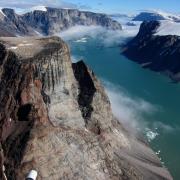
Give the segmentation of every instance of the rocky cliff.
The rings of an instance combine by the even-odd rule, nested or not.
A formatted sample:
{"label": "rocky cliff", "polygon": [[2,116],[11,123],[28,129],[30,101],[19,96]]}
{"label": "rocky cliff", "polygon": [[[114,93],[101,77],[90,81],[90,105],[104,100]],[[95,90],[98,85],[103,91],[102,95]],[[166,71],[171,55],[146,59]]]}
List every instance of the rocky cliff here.
{"label": "rocky cliff", "polygon": [[75,64],[71,64],[69,49],[65,43],[60,39],[56,37],[50,38],[0,38],[0,45],[0,171],[1,179],[16,180],[23,180],[28,172],[32,169],[38,170],[38,180],[81,179],[97,180],[114,179],[127,179],[138,180],[143,179],[147,180],[172,179],[167,170],[163,167],[155,153],[149,148],[147,144],[128,133],[114,117],[111,110],[111,106],[108,98],[101,84],[90,69],[81,61]]}
{"label": "rocky cliff", "polygon": [[104,14],[88,12],[81,11],[74,9],[60,9],[47,7],[45,11],[37,10],[21,15],[16,14],[14,10],[12,9],[6,8],[2,9],[2,13],[0,13],[0,31],[5,32],[6,32],[7,36],[20,36],[27,36],[40,35],[38,34],[45,35],[52,35],[58,33],[59,33],[63,30],[65,30],[73,26],[80,25],[88,26],[93,25],[105,27],[105,28],[113,30],[120,30],[122,29],[121,25],[117,22],[113,20],[108,16]]}
{"label": "rocky cliff", "polygon": [[127,44],[123,51],[123,54],[127,56],[128,58],[133,60],[141,64],[143,67],[148,68],[155,71],[162,72],[166,74],[171,77],[172,80],[179,81],[180,79],[180,37],[176,35],[167,35],[163,36],[155,34],[160,25],[160,22],[156,21],[145,21],[147,22],[143,22],[140,28],[138,35],[132,40]]}

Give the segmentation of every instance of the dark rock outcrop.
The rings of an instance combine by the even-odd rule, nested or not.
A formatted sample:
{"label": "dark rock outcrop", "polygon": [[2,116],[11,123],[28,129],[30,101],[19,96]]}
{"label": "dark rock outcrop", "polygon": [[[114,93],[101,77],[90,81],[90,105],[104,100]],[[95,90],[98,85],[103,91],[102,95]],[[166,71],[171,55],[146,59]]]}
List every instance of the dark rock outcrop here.
{"label": "dark rock outcrop", "polygon": [[60,39],[56,37],[50,38],[1,38],[0,49],[0,171],[1,179],[16,180],[22,180],[31,169],[38,170],[38,180],[79,179],[95,179],[99,180],[106,179],[127,179],[138,180],[143,179],[148,180],[152,179],[157,180],[163,179],[171,180],[172,178],[167,170],[163,167],[155,153],[145,143],[130,135],[114,117],[112,113],[109,100],[101,84],[92,72],[82,61],[72,65],[69,50],[66,44]]}
{"label": "dark rock outcrop", "polygon": [[133,20],[134,21],[153,21],[166,20],[166,16],[165,18],[163,15],[153,12],[141,12],[141,13],[134,17]]}
{"label": "dark rock outcrop", "polygon": [[141,25],[138,35],[132,40],[127,44],[122,53],[128,57],[128,58],[133,60],[139,63],[144,67],[146,68],[150,68],[152,70],[165,73],[173,79],[173,80],[178,81],[180,80],[180,37],[175,35],[160,36],[155,34],[160,25],[160,22],[156,21],[149,21],[147,22],[143,22]]}
{"label": "dark rock outcrop", "polygon": [[78,62],[73,64],[73,68],[75,77],[79,83],[80,87],[80,92],[78,98],[78,102],[80,106],[83,118],[85,118],[87,120],[91,117],[91,113],[93,110],[93,108],[91,104],[93,99],[93,97],[96,91],[96,87],[95,89],[94,84],[89,72],[88,68],[87,67],[82,60]]}
{"label": "dark rock outcrop", "polygon": [[46,7],[47,11],[34,10],[34,11],[20,15],[16,14],[14,10],[12,9],[6,8],[2,9],[2,13],[0,13],[0,30],[3,29],[3,32],[7,32],[0,35],[1,36],[5,35],[9,36],[9,33],[14,35],[12,36],[28,36],[39,35],[39,34],[47,36],[48,35],[52,35],[58,33],[71,27],[77,25],[82,25],[86,26],[95,25],[104,27],[108,29],[115,30],[120,30],[122,29],[121,25],[117,22],[113,20],[108,16],[104,14],[88,12],[85,12],[74,9],[62,9],[52,8]]}

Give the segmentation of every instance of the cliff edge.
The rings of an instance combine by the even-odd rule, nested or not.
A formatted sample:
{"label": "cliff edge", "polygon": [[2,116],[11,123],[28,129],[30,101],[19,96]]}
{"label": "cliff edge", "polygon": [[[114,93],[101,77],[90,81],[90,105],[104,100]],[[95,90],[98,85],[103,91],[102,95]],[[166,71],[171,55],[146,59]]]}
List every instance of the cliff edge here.
{"label": "cliff edge", "polygon": [[43,38],[37,38],[0,38],[0,144],[0,171],[1,179],[16,180],[23,180],[31,169],[37,170],[38,174],[38,180],[81,179],[103,180],[108,179],[127,179],[138,180],[142,179],[149,180],[163,179],[171,180],[172,178],[168,171],[162,165],[159,159],[147,144],[127,132],[112,114],[110,102],[101,84],[92,71],[81,61],[74,64],[71,63],[69,49],[65,43],[59,38],[55,37]]}
{"label": "cliff edge", "polygon": [[176,35],[157,35],[157,31],[158,32],[161,25],[161,21],[146,21],[141,24],[139,32],[136,37],[129,42],[127,44],[125,48],[124,46],[123,54],[129,58],[130,59],[137,62],[143,66],[141,67],[148,68],[149,68],[154,71],[161,72],[168,75],[173,81],[178,82],[180,81],[180,60],[179,62],[180,56],[180,37]]}

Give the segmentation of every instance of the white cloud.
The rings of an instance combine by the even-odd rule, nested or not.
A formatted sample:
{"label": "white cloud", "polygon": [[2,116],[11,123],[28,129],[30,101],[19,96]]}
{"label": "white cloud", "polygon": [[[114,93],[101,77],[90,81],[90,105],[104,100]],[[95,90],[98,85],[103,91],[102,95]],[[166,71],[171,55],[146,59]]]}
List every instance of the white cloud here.
{"label": "white cloud", "polygon": [[144,114],[149,115],[147,114],[152,114],[158,111],[158,107],[154,105],[153,105],[146,101],[142,99],[133,97],[131,96],[120,87],[109,82],[105,81],[103,81],[103,83],[105,86],[105,88],[110,100],[113,112],[117,119],[119,119],[120,122],[125,125],[125,127],[131,130],[134,129],[142,132],[147,127],[147,123],[144,119],[143,116]]}
{"label": "white cloud", "polygon": [[165,124],[161,122],[154,122],[152,125],[153,129],[159,130],[160,131],[164,133],[165,131],[165,133],[170,132],[172,132],[176,130],[179,130],[179,127],[177,127],[175,128],[169,125]]}
{"label": "white cloud", "polygon": [[[87,37],[95,38],[100,40],[99,42],[106,46],[118,45],[123,43],[128,39],[126,38],[130,38],[136,35],[138,31],[137,27],[133,29],[132,27],[124,27],[124,29],[122,30],[115,30],[117,31],[107,30],[107,29],[100,26],[75,26],[58,34],[60,37],[67,41],[70,40],[76,40],[79,42],[81,41],[83,37]],[[85,42],[84,40],[83,42]]]}
{"label": "white cloud", "polygon": [[46,12],[47,10],[48,9],[44,6],[34,6],[31,8],[31,12],[32,11],[38,10]]}
{"label": "white cloud", "polygon": [[0,4],[2,8],[3,7],[12,8],[17,10],[17,12],[21,12],[20,13],[28,11],[28,9],[38,6],[43,6],[59,8],[63,8],[78,9],[91,9],[91,7],[85,4],[79,3],[78,4],[65,1],[66,0],[27,0],[29,1],[25,0],[0,0]]}
{"label": "white cloud", "polygon": [[80,39],[87,35],[91,37],[96,37],[98,33],[102,31],[103,29],[102,27],[98,26],[73,26],[75,27],[69,28],[69,29],[62,32],[58,34],[61,37],[65,40],[69,40]]}
{"label": "white cloud", "polygon": [[159,113],[163,110],[160,106],[152,104],[140,98],[134,97],[128,94],[125,90],[120,87],[109,82],[104,80],[102,80],[111,103],[113,113],[118,120],[123,124],[125,128],[135,134],[138,133],[143,133],[149,142],[153,141],[154,139],[163,134],[172,133],[180,129],[179,127],[174,127],[163,122],[157,121],[148,121],[147,116],[151,117],[155,117],[157,113]]}
{"label": "white cloud", "polygon": [[34,6],[39,6],[39,5],[54,7],[71,8],[77,8],[77,5],[73,3],[69,3],[62,0],[28,0],[30,1],[22,0],[11,0],[5,1],[7,0],[1,0],[1,6],[4,7],[14,8],[23,9],[30,8]]}

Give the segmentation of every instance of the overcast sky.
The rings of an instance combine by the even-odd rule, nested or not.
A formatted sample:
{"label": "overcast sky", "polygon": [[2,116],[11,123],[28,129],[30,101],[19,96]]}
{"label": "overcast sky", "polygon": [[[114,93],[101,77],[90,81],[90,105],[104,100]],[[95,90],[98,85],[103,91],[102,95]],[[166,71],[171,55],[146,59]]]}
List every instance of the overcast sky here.
{"label": "overcast sky", "polygon": [[111,13],[116,13],[131,12],[139,10],[159,9],[171,12],[176,12],[180,13],[180,0],[0,0],[0,7],[8,7],[20,9],[30,8],[30,7],[38,5],[42,5],[56,7],[77,8],[85,10],[97,11]]}

